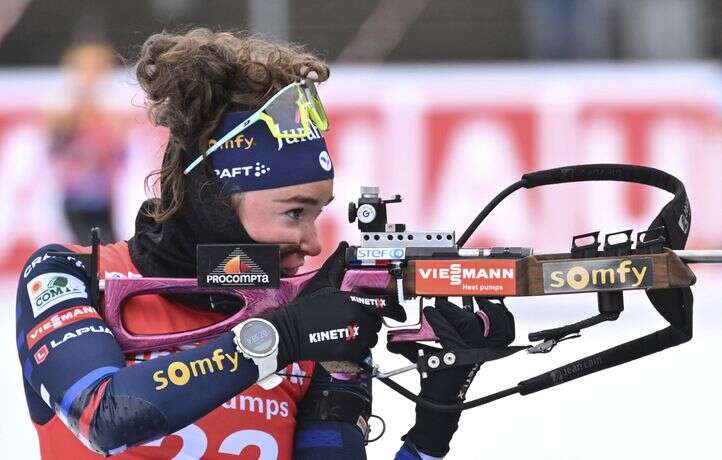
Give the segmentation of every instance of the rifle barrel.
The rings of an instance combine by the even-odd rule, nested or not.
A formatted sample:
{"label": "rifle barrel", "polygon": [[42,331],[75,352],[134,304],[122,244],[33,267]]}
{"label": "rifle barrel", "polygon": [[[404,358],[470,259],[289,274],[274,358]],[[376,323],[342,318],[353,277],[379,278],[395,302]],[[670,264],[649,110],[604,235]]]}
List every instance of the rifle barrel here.
{"label": "rifle barrel", "polygon": [[674,253],[681,258],[683,262],[688,263],[722,263],[722,250],[674,250]]}
{"label": "rifle barrel", "polygon": [[[722,263],[722,249],[713,249],[709,250],[672,250],[684,263],[704,263],[709,264],[718,263]],[[540,250],[538,251],[534,251],[534,255],[538,255],[559,254],[559,251],[545,250]]]}

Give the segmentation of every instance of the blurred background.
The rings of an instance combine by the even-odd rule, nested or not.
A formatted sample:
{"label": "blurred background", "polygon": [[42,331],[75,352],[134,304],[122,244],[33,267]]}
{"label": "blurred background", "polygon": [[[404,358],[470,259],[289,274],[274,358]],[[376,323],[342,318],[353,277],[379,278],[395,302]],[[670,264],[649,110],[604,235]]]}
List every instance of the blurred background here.
{"label": "blurred background", "polygon": [[[245,30],[276,40],[303,43],[330,61],[332,78],[319,89],[332,121],[327,140],[337,169],[336,200],[320,221],[327,251],[341,239],[357,242],[357,229],[346,222],[346,202],[355,200],[360,185],[379,185],[383,195],[401,194],[405,202],[390,207],[391,221],[406,223],[412,230],[463,230],[488,200],[527,171],[575,163],[616,162],[650,165],[670,172],[686,183],[694,215],[689,248],[722,248],[722,186],[722,0],[371,0],[355,2],[308,0],[136,0],[128,3],[105,0],[4,0],[0,4],[0,274],[2,368],[10,370],[0,389],[9,412],[0,422],[0,443],[21,458],[34,458],[37,442],[25,408],[14,348],[14,295],[19,269],[33,249],[48,242],[86,242],[91,224],[101,226],[105,241],[130,238],[137,209],[147,194],[142,180],[160,161],[168,133],[149,124],[142,94],[133,80],[132,65],[140,45],[152,32],[198,27]],[[674,458],[718,458],[715,426],[722,404],[715,383],[722,375],[715,344],[722,324],[715,287],[722,279],[719,268],[698,268],[696,340],[676,349],[530,397],[516,397],[465,413],[449,458],[516,458],[533,455],[539,459]],[[488,220],[472,240],[473,245],[521,245],[566,251],[574,234],[645,228],[669,197],[663,192],[629,184],[559,185],[513,195]],[[524,356],[485,365],[473,388],[476,394],[487,393],[582,356],[664,326],[641,296],[630,294],[620,324],[601,326],[546,357]],[[581,296],[510,300],[521,344],[527,332],[580,320],[596,310],[594,298]],[[387,435],[369,447],[369,458],[389,458],[409,424],[414,407],[382,388],[376,391],[377,411],[387,422]],[[381,350],[381,364],[402,363]],[[403,381],[414,386],[415,375]]]}

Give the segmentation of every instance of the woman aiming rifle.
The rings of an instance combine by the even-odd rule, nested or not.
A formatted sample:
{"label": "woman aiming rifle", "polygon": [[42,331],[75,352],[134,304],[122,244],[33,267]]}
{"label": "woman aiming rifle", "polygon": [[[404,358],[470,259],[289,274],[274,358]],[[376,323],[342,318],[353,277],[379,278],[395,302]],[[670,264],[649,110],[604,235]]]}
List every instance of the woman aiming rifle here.
{"label": "woman aiming rifle", "polygon": [[[82,253],[89,249],[73,245],[47,245],[34,253],[21,273],[17,299],[17,342],[30,416],[38,432],[42,458],[93,458],[108,454],[126,458],[262,458],[365,458],[365,441],[371,398],[369,379],[362,375],[338,377],[315,363],[322,361],[363,361],[377,341],[382,316],[403,320],[403,309],[389,296],[382,309],[364,305],[339,289],[346,246],[343,242],[293,303],[259,319],[253,318],[204,343],[169,345],[167,349],[125,355],[102,319],[102,305],[91,305],[88,274],[78,258],[51,254],[66,251]],[[160,198],[144,202],[138,214],[133,238],[100,247],[99,276],[196,277],[196,244],[281,243],[281,271],[286,277],[297,273],[307,257],[321,253],[315,221],[332,197],[334,171],[322,134],[329,127],[312,81],[326,81],[330,70],[321,60],[297,47],[273,44],[253,37],[196,29],[182,35],[162,33],[151,36],[143,45],[136,69],[139,84],[146,91],[151,121],[170,130],[160,173]],[[177,297],[148,295],[133,298],[124,306],[123,323],[134,334],[162,334],[195,329],[221,321],[241,306],[212,296]],[[471,313],[441,302],[428,318],[442,342],[457,348],[507,344],[513,337],[513,318],[501,306],[485,305],[491,324],[491,333],[484,337],[484,325]],[[417,418],[396,457],[406,459],[443,457],[457,425],[459,413],[436,413],[417,406]],[[422,384],[422,395],[437,402],[460,402],[477,368],[467,367],[436,373]],[[314,332],[344,329],[354,324],[352,340],[310,340]]]}

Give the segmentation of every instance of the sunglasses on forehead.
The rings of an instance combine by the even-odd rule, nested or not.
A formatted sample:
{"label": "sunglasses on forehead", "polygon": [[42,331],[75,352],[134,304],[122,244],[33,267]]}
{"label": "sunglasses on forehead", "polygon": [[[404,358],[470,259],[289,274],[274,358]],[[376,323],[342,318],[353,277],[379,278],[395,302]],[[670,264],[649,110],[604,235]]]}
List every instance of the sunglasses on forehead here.
{"label": "sunglasses on forehead", "polygon": [[273,136],[278,139],[299,139],[308,137],[311,131],[310,123],[314,124],[317,129],[325,133],[329,128],[329,122],[314,83],[312,80],[305,79],[300,81],[291,83],[279,91],[254,113],[227,133],[203,154],[198,156],[184,171],[186,175],[195,168],[203,159],[211,154],[221,146],[256,122],[261,121],[265,122]]}

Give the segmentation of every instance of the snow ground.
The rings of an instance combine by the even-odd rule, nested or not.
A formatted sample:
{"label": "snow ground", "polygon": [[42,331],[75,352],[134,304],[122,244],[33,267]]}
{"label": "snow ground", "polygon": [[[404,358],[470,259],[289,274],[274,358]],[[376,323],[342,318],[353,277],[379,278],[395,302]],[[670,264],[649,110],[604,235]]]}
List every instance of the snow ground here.
{"label": "snow ground", "polygon": [[[721,271],[706,268],[698,271],[698,283],[695,289],[695,339],[682,346],[542,392],[524,397],[516,395],[464,413],[448,459],[507,459],[532,458],[536,460],[683,459],[719,459],[718,431],[722,402],[718,387],[722,374],[722,362],[717,351],[722,323],[722,310],[718,309],[716,288],[722,280]],[[485,364],[472,387],[469,397],[476,397],[515,385],[519,381],[600,350],[664,327],[666,323],[657,315],[641,292],[626,294],[626,310],[618,322],[602,325],[582,333],[582,338],[564,342],[549,355],[528,355],[520,353],[505,360]],[[21,373],[15,349],[14,314],[15,280],[0,280],[0,298],[4,306],[0,323],[0,363],[4,370],[0,385],[6,416],[0,420],[0,445],[4,446],[3,458],[37,459],[37,438],[28,417],[21,384]],[[596,303],[593,294],[541,298],[511,299],[508,303],[517,320],[517,343],[522,343],[528,332],[573,322],[596,313]],[[374,410],[386,420],[386,435],[368,447],[369,459],[390,458],[400,444],[399,437],[413,424],[413,404],[380,384],[376,384]],[[407,364],[402,359],[386,352],[381,344],[375,358],[384,370]],[[410,373],[396,379],[404,384],[416,387],[417,376]],[[378,429],[375,419],[371,425]]]}

